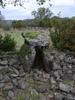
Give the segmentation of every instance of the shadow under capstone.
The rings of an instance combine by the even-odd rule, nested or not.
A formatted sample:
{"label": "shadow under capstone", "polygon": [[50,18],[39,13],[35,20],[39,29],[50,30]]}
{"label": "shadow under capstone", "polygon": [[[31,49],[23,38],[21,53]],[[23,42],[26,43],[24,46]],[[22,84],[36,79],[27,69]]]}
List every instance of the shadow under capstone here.
{"label": "shadow under capstone", "polygon": [[43,62],[42,55],[42,51],[41,47],[35,47],[36,55],[35,54],[35,59],[32,65],[32,68],[36,68],[43,69]]}

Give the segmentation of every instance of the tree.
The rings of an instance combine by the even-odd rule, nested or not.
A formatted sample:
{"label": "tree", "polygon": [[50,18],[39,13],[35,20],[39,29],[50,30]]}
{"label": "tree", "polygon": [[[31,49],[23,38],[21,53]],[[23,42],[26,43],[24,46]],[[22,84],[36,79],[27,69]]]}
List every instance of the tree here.
{"label": "tree", "polygon": [[5,18],[4,17],[1,13],[1,10],[0,13],[0,27],[2,27],[2,23],[3,23]]}
{"label": "tree", "polygon": [[19,20],[13,20],[12,22],[12,26],[14,29],[17,28],[25,28],[26,26],[26,25],[25,21]]}
{"label": "tree", "polygon": [[46,24],[50,24],[47,22],[50,22],[50,18],[51,18],[53,14],[49,9],[50,8],[46,8],[42,7],[43,8],[38,8],[38,11],[34,11],[36,10],[32,11],[32,15],[35,17],[35,21],[38,22],[39,26],[45,26]]}

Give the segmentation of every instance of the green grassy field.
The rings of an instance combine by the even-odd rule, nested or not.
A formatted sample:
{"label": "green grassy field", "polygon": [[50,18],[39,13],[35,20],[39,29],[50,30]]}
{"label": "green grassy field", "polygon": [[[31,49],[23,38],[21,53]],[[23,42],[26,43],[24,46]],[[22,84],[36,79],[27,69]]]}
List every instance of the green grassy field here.
{"label": "green grassy field", "polygon": [[12,33],[11,36],[13,39],[14,37],[14,41],[15,40],[17,44],[16,45],[16,50],[19,50],[22,45],[23,45],[24,41],[23,36],[22,38],[21,34]]}
{"label": "green grassy field", "polygon": [[47,37],[47,38],[50,42],[49,34],[49,30],[48,29],[44,30],[39,30],[39,28],[36,32],[33,28],[28,28],[27,30],[27,28],[24,30],[20,30],[16,29],[17,30],[11,29],[10,31],[6,31],[0,28],[0,33],[3,37],[7,32],[7,34],[11,34],[11,37],[15,39],[13,40],[15,40],[17,44],[16,45],[16,50],[19,50],[22,45],[23,45],[24,41],[23,36],[22,38],[21,33],[24,31],[25,33],[28,32],[32,32],[30,31],[40,33]]}

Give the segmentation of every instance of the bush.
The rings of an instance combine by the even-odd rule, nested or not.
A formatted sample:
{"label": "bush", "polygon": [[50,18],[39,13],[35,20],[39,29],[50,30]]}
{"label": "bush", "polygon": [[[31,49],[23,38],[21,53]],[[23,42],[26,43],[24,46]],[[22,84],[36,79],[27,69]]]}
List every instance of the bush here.
{"label": "bush", "polygon": [[11,35],[7,34],[6,33],[5,37],[2,37],[0,45],[0,50],[5,51],[10,51],[15,50],[16,44],[16,43],[12,37],[11,39]]}
{"label": "bush", "polygon": [[75,27],[74,29],[75,24],[73,23],[72,25],[67,23],[68,24],[63,24],[63,25],[58,28],[60,29],[55,29],[55,32],[51,32],[51,29],[50,32],[50,36],[52,40],[54,46],[60,49],[61,50],[65,51],[66,50],[74,51],[75,53]]}
{"label": "bush", "polygon": [[3,23],[2,26],[3,29],[7,31],[9,31],[11,27],[11,25],[6,23]]}
{"label": "bush", "polygon": [[0,47],[1,49],[2,39],[2,35],[0,33]]}

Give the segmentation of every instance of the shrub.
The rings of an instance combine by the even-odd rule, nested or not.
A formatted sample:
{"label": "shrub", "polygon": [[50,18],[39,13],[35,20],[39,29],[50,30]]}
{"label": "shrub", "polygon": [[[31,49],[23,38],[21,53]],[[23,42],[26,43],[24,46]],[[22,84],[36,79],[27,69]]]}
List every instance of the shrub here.
{"label": "shrub", "polygon": [[9,31],[11,27],[10,24],[4,23],[3,22],[2,27],[3,29],[7,31]]}
{"label": "shrub", "polygon": [[54,46],[60,49],[61,50],[65,51],[66,50],[75,51],[75,29],[74,28],[75,24],[73,23],[72,25],[67,23],[68,24],[64,24],[62,25],[57,29],[55,29],[55,32],[51,32],[51,29],[50,32],[50,36]]}
{"label": "shrub", "polygon": [[2,41],[1,39],[0,50],[6,51],[10,51],[15,50],[16,44],[16,43],[12,37],[11,39],[11,35],[7,34],[6,33],[5,37],[3,37]]}
{"label": "shrub", "polygon": [[0,33],[0,48],[1,50],[2,40],[2,35]]}

